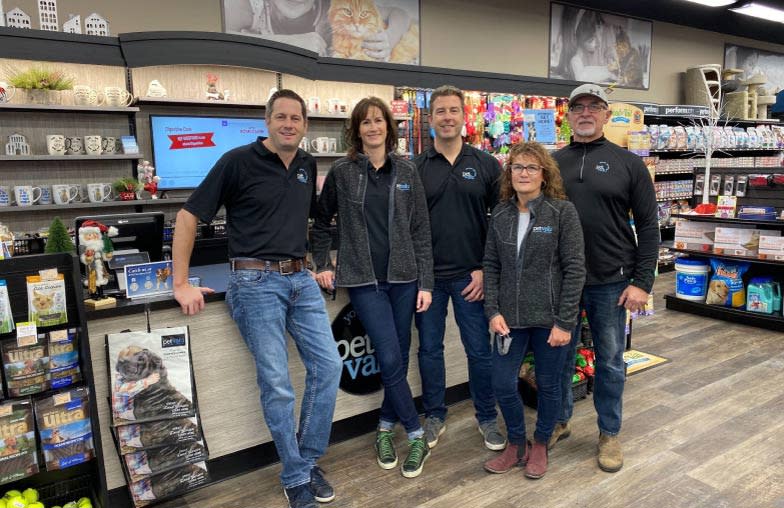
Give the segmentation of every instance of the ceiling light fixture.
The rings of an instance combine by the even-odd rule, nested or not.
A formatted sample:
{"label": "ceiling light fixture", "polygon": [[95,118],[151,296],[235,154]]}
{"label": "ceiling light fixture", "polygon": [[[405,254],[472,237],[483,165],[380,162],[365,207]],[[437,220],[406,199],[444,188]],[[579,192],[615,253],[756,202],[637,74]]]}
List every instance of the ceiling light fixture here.
{"label": "ceiling light fixture", "polygon": [[687,1],[711,7],[722,7],[730,5],[736,3],[736,0],[685,0]]}
{"label": "ceiling light fixture", "polygon": [[784,10],[779,9],[764,5],[758,2],[748,2],[736,7],[729,8],[734,12],[775,22],[784,23]]}

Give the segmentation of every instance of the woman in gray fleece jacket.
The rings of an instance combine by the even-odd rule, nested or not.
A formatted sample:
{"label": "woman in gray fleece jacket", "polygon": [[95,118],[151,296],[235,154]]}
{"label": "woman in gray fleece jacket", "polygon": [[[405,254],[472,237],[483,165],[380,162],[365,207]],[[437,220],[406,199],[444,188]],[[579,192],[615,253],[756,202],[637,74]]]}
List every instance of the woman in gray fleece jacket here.
{"label": "woman in gray fleece jacket", "polygon": [[[335,162],[326,179],[318,203],[318,213],[312,234],[312,247],[318,282],[323,288],[347,287],[352,305],[370,337],[380,369],[385,392],[375,446],[378,465],[385,470],[396,467],[398,460],[394,445],[394,427],[397,420],[403,424],[409,438],[410,452],[400,468],[403,476],[411,478],[419,475],[430,452],[420,424],[407,378],[408,355],[413,311],[424,312],[430,304],[433,284],[433,266],[429,216],[424,191],[415,167],[409,160],[396,156],[397,130],[390,109],[381,99],[370,97],[360,101],[352,112],[347,135],[349,156]],[[330,255],[330,223],[337,212],[339,242],[337,266],[333,265]]]}
{"label": "woman in gray fleece jacket", "polygon": [[[485,309],[496,344],[493,356],[493,389],[507,426],[509,445],[503,453],[485,463],[485,470],[494,473],[505,473],[517,466],[524,466],[527,478],[541,478],[547,470],[547,444],[554,428],[561,398],[560,378],[567,346],[577,321],[579,303],[586,274],[582,230],[576,209],[566,198],[557,164],[541,144],[530,142],[514,145],[510,150],[508,162],[502,173],[500,187],[500,203],[493,212],[488,232],[484,261]],[[526,440],[523,404],[518,391],[518,372],[527,349],[534,352],[538,401],[536,427],[532,443]]]}

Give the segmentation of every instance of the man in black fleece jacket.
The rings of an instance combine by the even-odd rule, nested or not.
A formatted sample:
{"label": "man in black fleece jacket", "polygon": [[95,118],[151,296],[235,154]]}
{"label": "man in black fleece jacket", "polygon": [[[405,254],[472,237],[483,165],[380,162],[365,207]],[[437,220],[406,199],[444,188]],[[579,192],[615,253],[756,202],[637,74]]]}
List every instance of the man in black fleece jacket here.
{"label": "man in black fleece jacket", "polygon": [[[619,439],[622,417],[622,397],[625,379],[623,353],[625,346],[626,310],[635,311],[643,309],[653,286],[659,239],[656,199],[652,181],[645,165],[639,157],[605,139],[602,129],[611,116],[605,91],[599,85],[585,84],[576,88],[570,95],[568,118],[573,134],[572,143],[553,155],[559,165],[567,195],[577,208],[584,233],[587,275],[582,304],[586,311],[594,342],[596,357],[594,404],[598,415],[599,439],[598,462],[601,469],[610,472],[618,471],[624,463]],[[571,385],[574,372],[574,354],[577,341],[574,335],[563,373],[563,398],[561,416],[550,441],[550,447],[570,434],[569,421],[573,406]],[[637,235],[630,223],[630,212],[633,218]]]}

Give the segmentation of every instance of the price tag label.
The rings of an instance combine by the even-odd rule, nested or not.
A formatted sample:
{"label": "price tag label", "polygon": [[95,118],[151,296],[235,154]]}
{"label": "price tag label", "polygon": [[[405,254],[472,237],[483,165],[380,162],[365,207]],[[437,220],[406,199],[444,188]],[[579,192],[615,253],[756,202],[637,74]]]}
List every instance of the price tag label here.
{"label": "price tag label", "polygon": [[71,402],[71,392],[64,392],[62,393],[58,393],[53,396],[53,401],[55,406],[66,404]]}
{"label": "price tag label", "polygon": [[22,322],[16,323],[17,333],[17,343],[18,347],[36,345],[37,343],[37,325],[33,322]]}

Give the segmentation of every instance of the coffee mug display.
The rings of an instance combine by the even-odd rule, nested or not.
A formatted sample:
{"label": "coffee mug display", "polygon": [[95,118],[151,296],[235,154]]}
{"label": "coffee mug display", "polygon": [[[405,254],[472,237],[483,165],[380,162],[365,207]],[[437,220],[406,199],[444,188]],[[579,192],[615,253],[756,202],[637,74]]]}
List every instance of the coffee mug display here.
{"label": "coffee mug display", "polygon": [[319,137],[311,140],[311,148],[315,151],[319,153],[327,153],[329,150],[329,137]]}
{"label": "coffee mug display", "polygon": [[337,138],[328,138],[328,152],[335,153],[337,153],[338,149],[337,148]]}
{"label": "coffee mug display", "polygon": [[41,185],[40,188],[41,192],[39,201],[38,202],[39,205],[49,205],[53,204],[52,189],[50,185]]}
{"label": "coffee mug display", "polygon": [[0,206],[11,206],[13,199],[10,186],[0,185]]}
{"label": "coffee mug display", "polygon": [[73,202],[79,195],[79,186],[74,184],[57,184],[52,186],[53,196],[54,202],[59,205],[64,205]]}
{"label": "coffee mug display", "polygon": [[14,194],[16,202],[18,206],[31,206],[39,200],[41,196],[41,190],[39,187],[35,187],[28,185],[14,186]]}
{"label": "coffee mug display", "polygon": [[65,138],[65,146],[67,155],[78,155],[83,153],[84,144],[82,138],[77,136]]}
{"label": "coffee mug display", "polygon": [[331,98],[327,100],[328,110],[329,114],[341,114],[341,103],[342,103],[341,99],[335,98]]}
{"label": "coffee mug display", "polygon": [[52,134],[46,136],[47,150],[49,155],[56,156],[60,156],[65,155],[66,151],[65,136],[60,134]]}
{"label": "coffee mug display", "polygon": [[105,105],[112,107],[125,107],[129,106],[133,99],[133,97],[126,89],[119,87],[105,87],[103,90],[103,95],[105,99]]}
{"label": "coffee mug display", "polygon": [[304,136],[301,140],[299,146],[299,148],[305,151],[309,151],[310,149],[310,139],[306,136]]}
{"label": "coffee mug display", "polygon": [[5,103],[10,102],[15,93],[16,89],[13,85],[8,84],[5,82],[0,81],[0,103]]}
{"label": "coffee mug display", "polygon": [[320,111],[320,99],[317,97],[310,97],[307,101],[307,108],[310,113],[319,113]]}
{"label": "coffee mug display", "polygon": [[86,155],[100,155],[102,152],[102,139],[100,135],[89,135],[84,137],[84,147]]}
{"label": "coffee mug display", "polygon": [[109,200],[112,196],[112,186],[108,184],[102,183],[91,183],[87,185],[88,192],[88,198],[90,202],[95,203],[101,202]]}
{"label": "coffee mug display", "polygon": [[99,106],[103,104],[104,100],[104,96],[90,87],[85,85],[73,85],[73,96],[74,104],[78,106]]}
{"label": "coffee mug display", "polygon": [[104,154],[112,154],[117,153],[117,146],[116,148],[117,139],[112,136],[107,136],[102,138],[101,143],[101,152]]}

